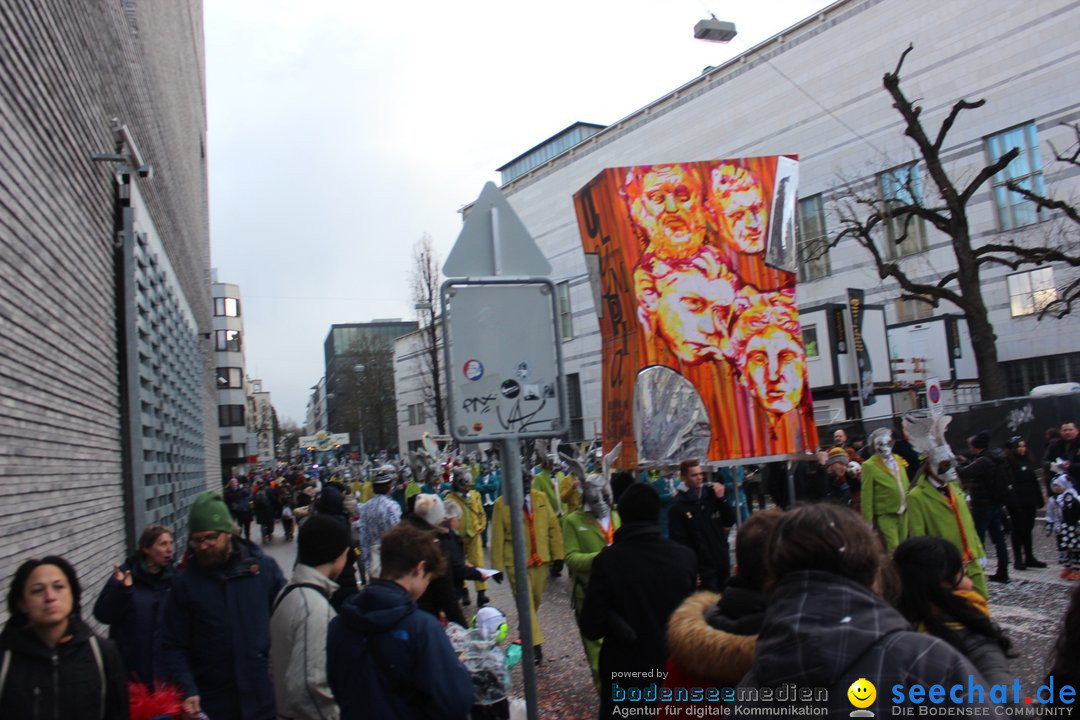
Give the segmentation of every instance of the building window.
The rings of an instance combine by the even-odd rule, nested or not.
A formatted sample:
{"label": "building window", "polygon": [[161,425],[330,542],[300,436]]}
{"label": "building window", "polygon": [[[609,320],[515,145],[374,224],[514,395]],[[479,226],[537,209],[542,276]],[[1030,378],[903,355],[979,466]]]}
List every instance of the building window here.
{"label": "building window", "polygon": [[916,300],[904,299],[897,299],[895,303],[896,318],[897,322],[907,322],[927,319],[933,317],[933,307],[928,303]]}
{"label": "building window", "polygon": [[408,406],[408,422],[410,426],[423,425],[426,421],[426,411],[424,403],[419,403]]}
{"label": "building window", "polygon": [[802,337],[805,354],[808,359],[817,358],[819,355],[817,332],[815,325],[802,326]]}
{"label": "building window", "polygon": [[1044,267],[1007,276],[1007,285],[1010,299],[1011,313],[1014,317],[1041,312],[1058,297],[1053,274],[1053,269],[1049,267]]}
{"label": "building window", "polygon": [[223,298],[214,298],[214,316],[239,317],[239,299],[225,297]]}
{"label": "building window", "polygon": [[240,330],[215,330],[215,347],[217,351],[240,352],[241,348]]}
{"label": "building window", "polygon": [[1010,181],[1025,189],[1041,194],[1045,192],[1036,128],[1034,122],[1006,130],[986,138],[986,152],[990,163],[996,162],[1000,157],[1013,148],[1020,148],[1020,154],[994,176],[992,182],[992,192],[1000,230],[1007,230],[1032,224],[1042,220],[1044,216],[1036,209],[1036,205],[1019,194],[1009,190],[1005,185]]}
{"label": "building window", "polygon": [[799,234],[797,242],[798,252],[798,278],[800,282],[808,282],[828,276],[830,272],[828,252],[828,244],[822,195],[818,195],[798,200],[798,222]]}
{"label": "building window", "polygon": [[564,342],[573,339],[573,330],[572,311],[570,299],[570,292],[569,281],[565,281],[557,284],[558,305],[560,316],[560,323],[561,337]]}
{"label": "building window", "polygon": [[216,372],[217,384],[218,389],[243,389],[243,374],[241,368],[229,367],[219,367]]}
{"label": "building window", "polygon": [[580,385],[580,375],[576,373],[566,374],[569,427],[568,440],[572,442],[584,441],[583,412]]}
{"label": "building window", "polygon": [[219,427],[236,427],[245,426],[245,406],[240,403],[235,405],[222,405],[218,406],[219,412]]}
{"label": "building window", "polygon": [[[884,172],[879,175],[879,183],[885,210],[907,205],[921,205],[923,201],[920,172],[917,164],[913,163]],[[923,251],[927,249],[925,225],[921,218],[911,215],[890,218],[885,221],[887,249],[886,254],[889,259],[896,259]]]}

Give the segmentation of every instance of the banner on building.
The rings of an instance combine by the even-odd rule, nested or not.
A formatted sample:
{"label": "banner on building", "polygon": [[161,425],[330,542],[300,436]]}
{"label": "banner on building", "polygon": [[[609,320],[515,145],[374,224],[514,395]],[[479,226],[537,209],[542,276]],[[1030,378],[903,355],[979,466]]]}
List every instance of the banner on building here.
{"label": "banner on building", "polygon": [[870,355],[863,338],[863,322],[864,316],[865,294],[864,290],[848,288],[848,302],[852,328],[852,340],[857,366],[857,379],[861,405],[868,406],[875,403],[873,372]]}
{"label": "banner on building", "polygon": [[794,454],[817,447],[805,355],[795,298],[795,211],[799,165],[793,157],[763,157],[605,169],[574,195],[574,202],[587,263],[594,286],[603,342],[603,416],[605,449],[624,443],[620,464],[673,464],[689,457],[716,462]]}

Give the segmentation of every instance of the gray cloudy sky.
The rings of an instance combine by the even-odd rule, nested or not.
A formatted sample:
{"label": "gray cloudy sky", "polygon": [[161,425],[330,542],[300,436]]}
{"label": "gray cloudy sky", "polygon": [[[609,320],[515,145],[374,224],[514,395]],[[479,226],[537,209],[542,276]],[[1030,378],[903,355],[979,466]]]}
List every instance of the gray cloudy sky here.
{"label": "gray cloudy sky", "polygon": [[[382,3],[329,0],[205,0],[212,260],[220,281],[241,286],[248,373],[271,392],[280,417],[302,423],[310,388],[323,374],[322,344],[331,324],[394,317],[414,319],[408,284],[413,243],[425,232],[430,234],[444,260],[461,227],[459,208],[475,199],[485,181],[499,181],[494,169],[576,121],[610,124],[695,77],[706,66],[719,64],[829,4],[821,0],[707,4],[699,0],[551,0],[544,4],[497,1]],[[738,26],[739,37],[727,46],[694,40],[691,27],[710,11]]]}

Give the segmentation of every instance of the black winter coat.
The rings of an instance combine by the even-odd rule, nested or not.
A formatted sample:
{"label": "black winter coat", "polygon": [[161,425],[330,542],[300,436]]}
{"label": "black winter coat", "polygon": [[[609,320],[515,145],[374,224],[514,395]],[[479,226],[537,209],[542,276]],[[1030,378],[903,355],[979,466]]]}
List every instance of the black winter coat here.
{"label": "black winter coat", "polygon": [[725,584],[730,574],[728,531],[736,522],[735,511],[725,498],[717,498],[710,486],[701,486],[698,499],[688,489],[678,492],[669,511],[669,538],[693,550],[696,556],[698,570],[704,588],[718,592]]}
{"label": "black winter coat", "polygon": [[129,676],[133,674],[144,684],[151,686],[155,680],[164,676],[157,662],[156,643],[159,621],[166,597],[172,586],[174,569],[171,565],[157,574],[151,573],[144,568],[140,555],[129,558],[119,569],[132,572],[132,586],[126,587],[111,575],[94,604],[93,615],[99,621],[110,626],[109,637],[116,645]]}
{"label": "black winter coat", "polygon": [[1009,502],[1008,481],[1008,468],[1004,457],[997,451],[985,450],[957,471],[963,487],[969,495],[972,506],[1004,506]]}
{"label": "black winter coat", "polygon": [[[894,704],[916,709],[905,694],[903,702],[894,703],[893,686],[921,684],[925,688],[939,684],[948,689],[953,685],[962,685],[966,701],[969,679],[989,690],[989,686],[969,660],[942,639],[912,631],[905,618],[872,590],[851,580],[821,571],[801,571],[782,577],[770,597],[756,647],[753,666],[738,688],[780,688],[792,683],[799,688],[827,689],[828,700],[812,704],[828,706],[829,717],[848,718],[853,708],[847,693],[851,684],[863,677],[876,686],[876,697],[869,709],[879,718],[892,716]],[[786,707],[788,703],[743,699],[732,704],[748,708]],[[956,705],[947,696],[942,706]]]}
{"label": "black winter coat", "polygon": [[285,584],[285,579],[276,561],[250,542],[233,536],[233,551],[225,568],[210,570],[202,569],[190,554],[175,579],[172,591],[168,595],[161,622],[161,662],[167,677],[182,687],[185,697],[199,694],[203,710],[211,720],[271,720],[275,717],[274,696],[269,667],[271,609],[277,594]]}
{"label": "black winter coat", "polygon": [[667,623],[671,615],[696,588],[696,560],[693,552],[684,546],[662,537],[658,524],[633,522],[625,524],[615,532],[613,544],[603,549],[593,560],[579,623],[583,636],[590,639],[604,638],[599,657],[599,673],[601,680],[601,718],[611,717],[614,706],[612,699],[612,681],[623,687],[646,685],[651,682],[661,685],[662,680],[613,677],[612,673],[627,671],[656,671],[665,668],[668,652],[666,638]]}
{"label": "black winter coat", "polygon": [[1018,507],[1039,508],[1044,504],[1044,500],[1038,478],[1035,471],[1035,465],[1028,456],[1011,455],[1007,458],[1011,476],[1010,493],[1010,504]]}
{"label": "black winter coat", "polygon": [[[108,640],[98,639],[102,660],[100,669],[89,642],[93,631],[80,619],[72,615],[70,622],[71,639],[49,648],[29,627],[15,627],[10,621],[0,635],[0,651],[11,651],[11,659],[7,678],[0,692],[0,718],[26,720],[124,720],[129,717],[127,685],[123,664],[114,645]],[[103,667],[107,687],[101,688],[101,671]]]}
{"label": "black winter coat", "polygon": [[438,533],[433,526],[417,515],[411,513],[404,516],[401,522],[434,535],[442,553],[446,559],[446,570],[442,575],[432,579],[423,595],[416,601],[417,607],[438,618],[441,612],[449,622],[453,622],[463,627],[468,625],[461,606],[453,574],[453,555],[448,537],[442,533]]}

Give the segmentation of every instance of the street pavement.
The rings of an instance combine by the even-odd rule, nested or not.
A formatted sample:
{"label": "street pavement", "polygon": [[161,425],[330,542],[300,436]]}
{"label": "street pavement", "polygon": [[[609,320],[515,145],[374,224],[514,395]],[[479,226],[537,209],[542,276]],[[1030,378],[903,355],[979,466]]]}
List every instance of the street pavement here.
{"label": "street pavement", "polygon": [[[1036,522],[1035,547],[1037,557],[1049,565],[1047,569],[1018,571],[1010,567],[1011,582],[1006,585],[990,583],[990,607],[994,618],[1011,640],[1018,657],[1011,660],[1011,667],[1026,693],[1033,693],[1043,683],[1072,590],[1079,584],[1060,579],[1054,538],[1045,534],[1041,520]],[[599,704],[598,694],[592,682],[569,601],[570,585],[568,571],[564,570],[562,577],[549,579],[538,618],[545,638],[543,649],[544,659],[538,674],[539,717],[565,720],[597,717]],[[272,542],[261,547],[279,563],[286,577],[290,577],[296,551],[295,542],[286,542],[278,525]],[[493,604],[508,616],[511,627],[510,639],[518,634],[514,602],[508,581],[501,584],[489,583],[488,594]],[[512,673],[512,696],[524,697],[520,664]],[[996,570],[996,557],[990,557],[987,573]],[[470,618],[476,609],[474,604],[465,608],[466,616]],[[476,602],[472,583],[468,583],[470,597]]]}

